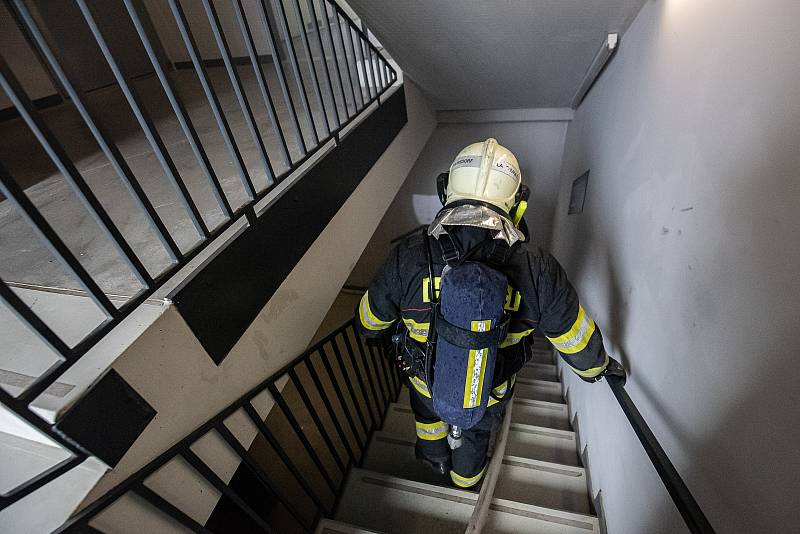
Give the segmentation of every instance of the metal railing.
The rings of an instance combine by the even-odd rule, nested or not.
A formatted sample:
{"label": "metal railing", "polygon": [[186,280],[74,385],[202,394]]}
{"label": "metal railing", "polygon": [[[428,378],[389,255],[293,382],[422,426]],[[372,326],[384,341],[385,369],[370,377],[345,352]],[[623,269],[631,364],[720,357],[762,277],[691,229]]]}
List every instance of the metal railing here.
{"label": "metal railing", "polygon": [[[222,222],[211,228],[171,154],[148,107],[148,102],[109,45],[95,12],[104,4],[89,6],[85,0],[75,0],[84,24],[103,57],[133,117],[199,238],[192,247],[182,249],[165,221],[104,124],[104,111],[90,105],[74,74],[68,74],[63,55],[24,0],[5,0],[22,30],[82,121],[169,259],[169,266],[153,273],[123,230],[72,160],[63,142],[37,109],[6,60],[0,56],[0,86],[86,212],[112,244],[118,257],[135,277],[142,288],[120,305],[113,303],[79,257],[12,176],[0,162],[0,191],[53,255],[74,278],[106,318],[76,343],[67,343],[14,289],[10,281],[0,279],[0,297],[13,314],[60,359],[16,396],[0,387],[1,403],[71,452],[74,456],[0,496],[0,511],[81,463],[91,453],[60,433],[31,410],[32,403],[118,324],[229,227],[244,217],[251,223],[257,216],[253,206],[318,151],[369,106],[377,102],[398,77],[396,72],[369,39],[333,0],[305,0],[305,12],[298,0],[261,0],[249,3],[247,14],[241,0],[230,1],[261,101],[248,95],[237,64],[213,0],[202,0],[202,7],[238,106],[268,181],[264,187],[254,185],[252,166],[248,168],[219,95],[180,0],[165,0],[202,92],[248,200],[235,208],[207,154],[209,147],[198,132],[171,69],[164,66],[156,52],[159,38],[149,29],[155,27],[139,0],[122,0],[130,23],[149,60],[162,92],[222,215]],[[268,49],[281,95],[272,95],[259,49]],[[281,174],[264,144],[265,134],[277,137]],[[272,129],[266,133],[254,116],[254,107],[264,105]],[[290,118],[281,121],[275,104],[278,99]],[[286,139],[295,139],[297,146],[293,157]],[[299,27],[299,37],[293,34],[291,20]],[[254,27],[258,27],[262,41],[256,42]],[[299,39],[302,53],[294,44]],[[312,92],[317,104],[310,104]]]}
{"label": "metal railing", "polygon": [[[395,401],[401,388],[400,376],[383,352],[383,346],[363,341],[353,319],[318,342],[301,355],[94,502],[86,507],[59,528],[56,532],[98,532],[91,522],[126,495],[135,494],[172,521],[194,532],[210,532],[207,526],[202,525],[167,497],[148,487],[148,480],[169,462],[179,458],[190,466],[195,476],[203,479],[252,521],[255,528],[262,532],[279,532],[290,527],[311,533],[322,516],[333,514],[349,468],[360,464],[373,431],[381,427],[390,402]],[[238,493],[233,483],[226,483],[212,466],[192,447],[211,433],[216,433],[243,466],[253,474],[265,491],[274,496],[295,524],[278,526],[268,523],[266,502],[257,509],[247,503],[247,497]],[[264,439],[290,475],[291,485],[284,479],[278,482],[277,467],[264,461],[237,438],[225,422],[237,412],[243,413],[257,429],[256,439]],[[277,435],[284,421],[278,418],[263,417],[257,412],[254,399],[265,393],[274,401],[273,411],[280,411],[300,446],[287,445],[288,438]],[[293,483],[313,502],[313,512],[299,508],[300,499],[290,497]],[[327,465],[321,454],[324,445],[332,457]],[[287,390],[291,387],[297,395],[288,395]],[[308,415],[303,422],[299,411]]]}
{"label": "metal railing", "polygon": [[606,381],[646,452],[669,494],[692,534],[714,534],[715,531],[667,455],[625,389],[623,380],[618,376],[606,376]]}

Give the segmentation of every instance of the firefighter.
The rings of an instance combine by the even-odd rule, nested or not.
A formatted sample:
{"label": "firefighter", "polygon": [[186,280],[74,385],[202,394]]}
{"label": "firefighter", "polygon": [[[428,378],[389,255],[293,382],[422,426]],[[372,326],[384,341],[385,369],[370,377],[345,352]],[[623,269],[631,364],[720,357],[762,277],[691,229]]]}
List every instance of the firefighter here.
{"label": "firefighter", "polygon": [[[549,253],[528,243],[529,237],[523,214],[527,206],[528,188],[524,186],[516,157],[492,138],[467,146],[456,157],[449,170],[437,178],[437,188],[443,208],[425,230],[402,241],[392,251],[361,300],[357,312],[361,332],[368,337],[388,336],[396,343],[396,359],[406,379],[416,423],[416,456],[442,475],[448,475],[455,487],[478,489],[485,471],[490,434],[498,429],[506,406],[513,394],[515,375],[530,358],[531,334],[538,328],[559,352],[568,366],[582,379],[592,383],[611,373],[625,378],[625,369],[605,352],[600,329],[581,304],[563,269]],[[480,322],[486,317],[459,317],[486,311],[465,311],[480,293],[479,309],[488,306],[498,283],[503,284],[500,314],[491,321]],[[445,305],[449,293],[458,305]],[[460,427],[453,424],[454,418],[469,423]],[[453,277],[467,268],[473,269],[465,276]],[[475,366],[479,355],[484,367]]]}

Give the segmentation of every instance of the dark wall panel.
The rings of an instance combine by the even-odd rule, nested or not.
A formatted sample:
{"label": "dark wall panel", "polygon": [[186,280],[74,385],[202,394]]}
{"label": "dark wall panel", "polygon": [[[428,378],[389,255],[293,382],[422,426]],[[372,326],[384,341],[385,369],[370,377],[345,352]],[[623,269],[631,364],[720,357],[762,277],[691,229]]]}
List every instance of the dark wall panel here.
{"label": "dark wall panel", "polygon": [[76,403],[57,424],[57,429],[79,444],[113,468],[133,444],[155,416],[157,412],[112,368],[82,397]]}
{"label": "dark wall panel", "polygon": [[293,186],[250,227],[197,274],[174,298],[177,308],[199,341],[217,364],[221,363],[264,306],[399,132],[407,121],[404,92],[402,86],[324,158]]}

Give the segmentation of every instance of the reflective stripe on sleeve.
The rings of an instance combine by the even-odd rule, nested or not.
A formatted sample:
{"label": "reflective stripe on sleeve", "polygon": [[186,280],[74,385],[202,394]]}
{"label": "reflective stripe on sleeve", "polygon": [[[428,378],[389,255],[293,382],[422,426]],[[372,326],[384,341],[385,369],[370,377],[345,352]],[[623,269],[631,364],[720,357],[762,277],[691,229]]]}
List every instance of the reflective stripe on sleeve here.
{"label": "reflective stripe on sleeve", "polygon": [[418,438],[423,440],[432,441],[446,438],[449,431],[449,425],[442,421],[431,423],[423,423],[415,420],[416,430],[416,434]]}
{"label": "reflective stripe on sleeve", "polygon": [[580,370],[570,366],[572,371],[579,376],[586,378],[594,378],[604,371],[609,363],[609,359],[608,354],[604,354],[604,363],[600,366],[584,370]]}
{"label": "reflective stripe on sleeve", "polygon": [[418,392],[422,395],[428,398],[432,398],[431,397],[430,393],[426,384],[423,380],[415,376],[410,376],[409,378],[412,385],[415,389]]}
{"label": "reflective stripe on sleeve", "polygon": [[487,406],[492,406],[497,403],[504,398],[510,387],[514,385],[516,375],[512,375],[509,379],[492,389],[493,396],[489,400]]}
{"label": "reflective stripe on sleeve", "polygon": [[498,347],[503,348],[514,345],[518,343],[525,337],[531,334],[535,329],[529,329],[519,332],[509,332],[506,336],[504,340]]}
{"label": "reflective stripe on sleeve", "polygon": [[404,322],[409,332],[410,337],[415,340],[423,343],[427,341],[430,325],[429,323],[419,323],[409,318],[403,318],[403,322]]}
{"label": "reflective stripe on sleeve", "polygon": [[359,315],[361,323],[366,329],[376,331],[383,330],[390,326],[395,321],[384,321],[375,316],[371,309],[369,304],[368,291],[362,297],[359,307]]}
{"label": "reflective stripe on sleeve", "polygon": [[595,330],[595,324],[592,318],[586,314],[582,306],[579,306],[578,316],[569,331],[562,335],[554,338],[547,337],[556,349],[565,354],[573,354],[579,352],[585,348]]}
{"label": "reflective stripe on sleeve", "polygon": [[464,488],[468,488],[473,486],[477,484],[482,478],[485,473],[486,469],[486,465],[484,465],[483,469],[477,474],[471,477],[464,477],[451,470],[450,473],[451,479],[455,485]]}

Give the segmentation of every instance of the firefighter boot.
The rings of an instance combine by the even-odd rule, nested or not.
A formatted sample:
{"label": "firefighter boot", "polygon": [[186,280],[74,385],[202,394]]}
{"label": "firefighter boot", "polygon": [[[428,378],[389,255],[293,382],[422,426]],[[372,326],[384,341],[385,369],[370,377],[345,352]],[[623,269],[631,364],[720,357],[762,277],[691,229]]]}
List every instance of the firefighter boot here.
{"label": "firefighter boot", "polygon": [[449,455],[445,457],[427,457],[418,442],[415,446],[415,455],[416,459],[421,461],[436,473],[443,476],[449,474],[451,467],[451,459]]}

